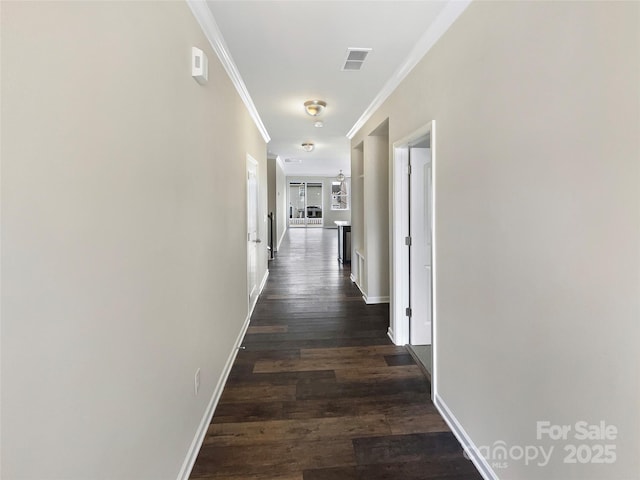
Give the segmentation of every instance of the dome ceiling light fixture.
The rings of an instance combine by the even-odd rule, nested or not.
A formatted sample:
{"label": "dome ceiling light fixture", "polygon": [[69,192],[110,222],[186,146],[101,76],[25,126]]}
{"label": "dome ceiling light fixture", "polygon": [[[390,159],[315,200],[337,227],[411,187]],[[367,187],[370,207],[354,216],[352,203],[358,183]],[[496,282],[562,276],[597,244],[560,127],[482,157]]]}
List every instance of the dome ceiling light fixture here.
{"label": "dome ceiling light fixture", "polygon": [[317,116],[321,114],[326,106],[327,106],[326,102],[319,100],[309,100],[304,103],[304,107],[307,114],[311,116]]}
{"label": "dome ceiling light fixture", "polygon": [[302,143],[302,148],[307,152],[311,152],[315,147],[314,143],[310,142],[304,142],[306,143]]}
{"label": "dome ceiling light fixture", "polygon": [[341,169],[339,174],[337,175],[336,179],[340,182],[344,182],[345,179],[345,175],[343,174],[342,169]]}

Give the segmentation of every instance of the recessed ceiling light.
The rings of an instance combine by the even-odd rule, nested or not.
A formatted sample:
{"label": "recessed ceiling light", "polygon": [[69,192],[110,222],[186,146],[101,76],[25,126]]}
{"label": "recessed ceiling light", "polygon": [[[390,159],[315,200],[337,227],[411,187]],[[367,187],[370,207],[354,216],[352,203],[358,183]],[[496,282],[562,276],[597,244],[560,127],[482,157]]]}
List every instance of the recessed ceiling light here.
{"label": "recessed ceiling light", "polygon": [[318,128],[322,128],[324,125],[322,121],[317,121],[314,123],[314,127]]}
{"label": "recessed ceiling light", "polygon": [[326,102],[319,100],[309,100],[304,103],[305,110],[308,114],[312,116],[316,116],[320,115],[326,106]]}
{"label": "recessed ceiling light", "polygon": [[304,142],[306,143],[302,143],[302,147],[306,152],[310,152],[314,149],[315,145],[313,143],[309,142]]}

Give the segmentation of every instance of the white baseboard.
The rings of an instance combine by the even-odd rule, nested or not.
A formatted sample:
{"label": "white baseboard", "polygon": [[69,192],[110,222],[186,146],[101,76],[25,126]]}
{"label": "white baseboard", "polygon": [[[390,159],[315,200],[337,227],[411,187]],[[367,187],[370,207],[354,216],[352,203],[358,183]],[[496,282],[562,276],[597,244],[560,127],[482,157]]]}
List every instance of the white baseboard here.
{"label": "white baseboard", "polygon": [[188,480],[194,465],[217,406],[222,394],[232,367],[243,341],[250,322],[250,319],[258,299],[262,293],[270,271],[267,269],[259,287],[259,292],[249,311],[231,352],[229,356],[200,423],[177,478],[179,480]]}
{"label": "white baseboard", "polygon": [[468,456],[484,480],[499,480],[499,478],[488,463],[486,459],[480,454],[478,449],[468,434],[440,396],[437,393],[434,398],[434,404],[447,424],[462,446]]}
{"label": "white baseboard", "polygon": [[279,251],[280,249],[281,244],[287,231],[287,227],[285,227],[285,228],[277,243],[276,251]]}
{"label": "white baseboard", "polygon": [[389,303],[390,301],[390,297],[388,296],[372,297],[370,297],[365,294],[363,294],[363,298],[366,304],[374,304]]}
{"label": "white baseboard", "polygon": [[356,278],[354,274],[352,272],[350,275],[350,279],[352,282],[357,284]]}
{"label": "white baseboard", "polygon": [[269,271],[270,270],[266,269],[265,273],[261,282],[259,290],[259,294],[258,297],[261,294],[267,281],[269,275]]}
{"label": "white baseboard", "polygon": [[393,331],[391,327],[389,327],[387,331],[387,335],[393,343],[395,345],[397,345]]}
{"label": "white baseboard", "polygon": [[188,480],[203,442],[209,426],[229,375],[239,349],[242,343],[250,321],[250,313],[246,318],[230,354],[207,407],[200,423],[177,478],[179,480]]}
{"label": "white baseboard", "polygon": [[265,285],[269,274],[268,268],[265,272],[265,274],[262,279],[258,289],[258,293],[250,306],[248,316],[250,318],[254,310],[258,300],[260,296],[261,295]]}

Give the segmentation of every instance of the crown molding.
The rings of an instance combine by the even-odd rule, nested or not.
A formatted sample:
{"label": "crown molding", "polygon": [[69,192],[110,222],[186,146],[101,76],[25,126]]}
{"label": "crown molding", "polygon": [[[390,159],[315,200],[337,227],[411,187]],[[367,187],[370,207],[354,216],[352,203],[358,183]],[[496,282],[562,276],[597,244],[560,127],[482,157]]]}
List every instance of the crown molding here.
{"label": "crown molding", "polygon": [[412,70],[470,4],[472,0],[450,0],[427,30],[420,38],[406,59],[394,73],[354,125],[346,135],[350,141],[355,135],[371,117],[375,112],[393,92]]}
{"label": "crown molding", "polygon": [[271,140],[242,78],[213,16],[211,11],[204,0],[185,0],[214,51],[217,55],[248,111],[266,143]]}

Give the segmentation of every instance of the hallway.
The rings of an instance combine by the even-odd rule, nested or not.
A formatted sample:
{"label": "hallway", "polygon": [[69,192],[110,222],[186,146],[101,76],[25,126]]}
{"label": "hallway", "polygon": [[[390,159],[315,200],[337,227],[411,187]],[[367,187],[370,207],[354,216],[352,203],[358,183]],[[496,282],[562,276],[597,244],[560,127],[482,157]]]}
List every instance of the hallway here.
{"label": "hallway", "polygon": [[463,457],[461,448],[430,401],[430,385],[405,348],[392,345],[386,334],[388,323],[388,305],[365,305],[357,287],[350,282],[350,267],[343,268],[337,261],[337,235],[334,229],[290,229],[275,259],[269,263],[270,276],[256,307],[241,351],[238,355],[191,475],[191,479],[339,480],[368,479],[428,479],[471,480],[480,479],[471,462]]}

